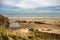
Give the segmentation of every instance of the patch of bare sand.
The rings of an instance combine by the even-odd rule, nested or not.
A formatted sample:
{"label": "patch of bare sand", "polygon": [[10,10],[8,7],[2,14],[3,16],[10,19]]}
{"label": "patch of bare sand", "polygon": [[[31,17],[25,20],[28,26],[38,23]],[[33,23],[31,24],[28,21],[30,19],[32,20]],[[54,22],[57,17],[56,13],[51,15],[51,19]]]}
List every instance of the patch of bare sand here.
{"label": "patch of bare sand", "polygon": [[[40,31],[49,33],[53,33],[60,34],[60,26],[56,26],[59,25],[60,25],[60,19],[53,19],[49,18],[51,19],[47,18],[13,18],[12,20],[12,18],[8,21],[13,22],[17,20],[23,21],[27,21],[27,23],[22,23],[21,24],[22,27],[19,29],[15,31],[18,31],[24,33],[28,32],[29,27],[30,28],[34,28],[39,30]],[[46,23],[47,24],[38,24],[32,23],[28,23],[30,21],[34,21],[32,22],[37,21],[38,21]]]}

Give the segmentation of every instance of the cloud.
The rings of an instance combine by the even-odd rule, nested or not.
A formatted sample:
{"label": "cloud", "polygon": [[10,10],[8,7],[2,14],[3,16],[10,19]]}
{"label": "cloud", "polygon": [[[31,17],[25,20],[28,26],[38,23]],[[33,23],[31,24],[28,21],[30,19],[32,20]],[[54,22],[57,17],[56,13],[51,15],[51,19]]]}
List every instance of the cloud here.
{"label": "cloud", "polygon": [[53,6],[49,7],[38,7],[34,9],[29,9],[32,10],[43,11],[60,11],[60,6]]}
{"label": "cloud", "polygon": [[60,0],[0,0],[1,1],[0,4],[3,4],[11,6],[20,7],[20,8],[33,9],[38,7],[42,7],[53,6],[60,5]]}
{"label": "cloud", "polygon": [[55,0],[21,0],[21,2],[15,5],[22,8],[31,8],[42,7],[53,6],[60,5],[60,1],[58,0],[59,1]]}
{"label": "cloud", "polygon": [[1,0],[1,2],[0,3],[3,4],[12,6],[15,5],[15,2],[11,0]]}

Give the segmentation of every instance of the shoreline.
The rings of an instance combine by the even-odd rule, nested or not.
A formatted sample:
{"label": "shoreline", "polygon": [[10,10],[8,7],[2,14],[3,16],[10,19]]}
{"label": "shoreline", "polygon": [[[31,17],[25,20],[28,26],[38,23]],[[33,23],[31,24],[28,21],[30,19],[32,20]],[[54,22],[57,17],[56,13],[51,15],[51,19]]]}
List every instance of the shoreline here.
{"label": "shoreline", "polygon": [[7,17],[10,18],[47,18],[50,19],[48,18],[53,19],[60,19],[60,17]]}

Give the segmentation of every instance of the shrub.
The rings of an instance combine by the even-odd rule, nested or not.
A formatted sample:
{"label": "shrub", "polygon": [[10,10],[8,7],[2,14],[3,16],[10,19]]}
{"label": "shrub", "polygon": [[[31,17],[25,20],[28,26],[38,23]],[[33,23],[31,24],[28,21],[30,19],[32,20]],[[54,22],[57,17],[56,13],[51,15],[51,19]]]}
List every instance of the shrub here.
{"label": "shrub", "polygon": [[27,23],[31,23],[33,22],[29,22]]}
{"label": "shrub", "polygon": [[57,22],[60,23],[60,21]]}
{"label": "shrub", "polygon": [[37,28],[36,31],[39,31]]}
{"label": "shrub", "polygon": [[28,39],[32,39],[36,36],[35,35],[31,33],[32,34],[28,34]]}
{"label": "shrub", "polygon": [[22,23],[26,23],[28,21],[21,21]]}
{"label": "shrub", "polygon": [[46,23],[40,22],[35,21],[34,23],[39,24],[44,24]]}
{"label": "shrub", "polygon": [[32,23],[34,21],[30,21],[27,23]]}
{"label": "shrub", "polygon": [[35,29],[31,28],[28,30],[33,32],[34,30]]}
{"label": "shrub", "polygon": [[60,27],[60,25],[58,24],[56,25]]}
{"label": "shrub", "polygon": [[22,21],[17,20],[14,22],[19,23]]}
{"label": "shrub", "polygon": [[2,33],[1,34],[1,38],[4,40],[9,40],[9,37],[6,35]]}

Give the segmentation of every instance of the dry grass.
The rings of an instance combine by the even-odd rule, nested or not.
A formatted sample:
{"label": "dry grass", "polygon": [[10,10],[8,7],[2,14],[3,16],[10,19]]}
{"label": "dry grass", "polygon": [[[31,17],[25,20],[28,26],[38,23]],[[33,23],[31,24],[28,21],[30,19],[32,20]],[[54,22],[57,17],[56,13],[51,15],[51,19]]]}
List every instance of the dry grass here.
{"label": "dry grass", "polygon": [[[22,27],[21,28],[17,28],[17,29],[6,28],[4,25],[0,25],[0,40],[3,40],[4,37],[6,37],[7,40],[15,40],[16,39],[16,40],[30,40],[31,39],[31,40],[44,40],[47,39],[47,40],[50,39],[50,40],[55,40],[52,38],[52,36],[51,36],[52,34],[51,33],[53,33],[53,35],[55,35],[55,36],[53,36],[54,37],[56,38],[56,40],[59,40],[60,36],[54,34],[59,34],[60,35],[60,27],[59,27],[60,25],[57,26],[57,24],[60,24],[60,22],[55,22],[60,20],[53,20],[53,19],[44,19],[44,20],[43,19],[30,19],[28,18],[28,19],[23,19],[23,18],[22,19],[19,19],[20,22],[20,24]],[[38,29],[39,32],[35,32],[35,30],[33,32],[32,34],[30,34],[31,29],[30,31],[28,31],[31,27],[33,31],[33,27],[34,29]],[[15,22],[16,20],[15,19],[10,19],[10,22]],[[37,22],[38,24],[34,23],[35,21],[39,21]],[[46,25],[45,23],[47,23]],[[51,26],[50,24],[52,24]],[[1,35],[3,35],[3,37]],[[44,24],[42,25],[42,24]],[[40,36],[40,35],[42,35]],[[44,36],[44,35],[46,35]],[[18,20],[18,19],[17,19]],[[25,21],[24,21],[25,20]],[[42,22],[42,23],[41,23]],[[36,30],[37,31],[37,30]],[[56,36],[56,37],[55,37]]]}

